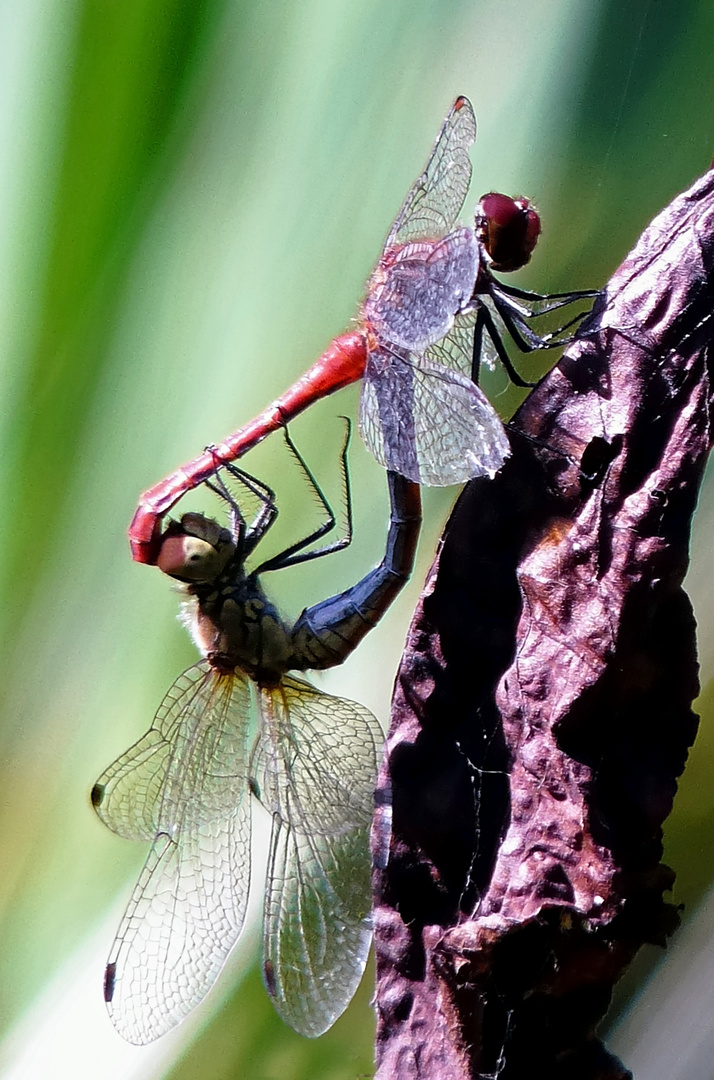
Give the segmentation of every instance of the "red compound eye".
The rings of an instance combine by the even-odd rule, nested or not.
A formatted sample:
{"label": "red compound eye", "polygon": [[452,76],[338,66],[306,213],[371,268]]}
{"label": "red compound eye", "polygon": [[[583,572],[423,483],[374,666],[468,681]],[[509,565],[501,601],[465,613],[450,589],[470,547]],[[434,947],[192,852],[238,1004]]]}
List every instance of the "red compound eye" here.
{"label": "red compound eye", "polygon": [[503,272],[514,271],[526,265],[537,242],[541,229],[540,216],[527,198],[514,199],[503,194],[492,192],[483,196],[478,205],[476,217],[476,224],[480,239],[491,260],[492,269]]}

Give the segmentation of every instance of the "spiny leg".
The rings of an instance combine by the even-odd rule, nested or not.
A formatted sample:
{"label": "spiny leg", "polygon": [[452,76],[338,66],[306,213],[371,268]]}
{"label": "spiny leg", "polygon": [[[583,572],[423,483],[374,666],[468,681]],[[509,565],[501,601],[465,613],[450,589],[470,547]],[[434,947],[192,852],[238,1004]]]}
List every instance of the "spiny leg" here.
{"label": "spiny leg", "polygon": [[[512,382],[519,387],[531,388],[537,384],[529,380],[524,380],[515,368],[508,353],[499,329],[487,307],[481,301],[478,311],[474,335],[474,350],[472,362],[472,379],[477,385],[481,358],[482,339],[484,332],[488,333],[498,356]],[[504,319],[506,328],[520,349],[520,334]],[[532,351],[532,348],[525,347],[522,351]]]}
{"label": "spiny leg", "polygon": [[564,324],[545,335],[539,335],[529,326],[527,320],[538,318],[571,302],[561,301],[537,311],[530,310],[515,302],[512,291],[500,283],[493,286],[489,294],[499,314],[519,349],[524,352],[555,348],[569,344],[573,340],[572,336],[566,337],[561,336],[588,315],[588,311],[579,312]]}
{"label": "spiny leg", "polygon": [[310,534],[287,548],[258,567],[256,573],[262,573],[309,561],[345,548],[352,542],[352,515],[351,492],[347,462],[347,454],[351,433],[351,423],[345,416],[346,432],[340,455],[346,502],[346,527],[344,535],[331,543],[310,551],[303,550],[335,528],[336,520],[333,510],[309,467],[292,440],[286,427],[284,432],[286,441],[312,487],[328,518]]}
{"label": "spiny leg", "polygon": [[[537,335],[525,322],[523,309],[511,301],[496,288],[490,294],[493,303],[510,337],[521,352],[528,353],[565,346],[573,340],[572,336],[564,338],[560,336],[583,318],[586,313],[579,313],[567,323],[545,336]],[[499,358],[513,383],[524,388],[532,388],[537,382],[526,380],[517,372],[505,346],[502,335],[488,307],[481,301],[477,324],[481,323],[478,333],[488,332]],[[474,337],[474,371],[480,356],[481,338]],[[476,354],[477,343],[480,350]]]}
{"label": "spiny leg", "polygon": [[385,553],[380,565],[347,590],[304,611],[294,626],[291,634],[295,651],[296,667],[303,669],[324,669],[340,663],[352,652],[366,634],[379,620],[407,581],[412,571],[421,521],[420,489],[418,485],[389,470],[387,474],[390,496],[390,521]]}
{"label": "spiny leg", "polygon": [[246,471],[231,463],[220,463],[222,467],[260,501],[261,507],[248,527],[235,497],[226,486],[218,470],[213,479],[205,481],[206,486],[220,496],[229,505],[235,541],[244,558],[248,557],[276,519],[278,512],[274,491],[266,484]]}
{"label": "spiny leg", "polygon": [[599,295],[600,290],[579,290],[571,292],[544,294],[523,289],[498,281],[498,289],[504,293],[512,297],[536,303],[543,302],[548,305],[539,310],[531,312],[529,317],[537,317],[579,300],[593,298]]}

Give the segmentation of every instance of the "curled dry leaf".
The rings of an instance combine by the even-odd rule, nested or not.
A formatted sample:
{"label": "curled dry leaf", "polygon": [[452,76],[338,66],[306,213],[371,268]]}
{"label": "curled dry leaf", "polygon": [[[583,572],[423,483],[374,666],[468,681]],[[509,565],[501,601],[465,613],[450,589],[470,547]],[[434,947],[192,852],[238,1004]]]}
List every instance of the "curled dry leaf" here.
{"label": "curled dry leaf", "polygon": [[663,897],[674,877],[661,861],[661,831],[698,724],[690,705],[698,690],[694,617],[681,585],[687,566],[691,519],[711,442],[711,364],[714,321],[714,171],[705,176],[657,217],[611,280],[578,339],[523,405],[511,424],[512,455],[494,480],[473,480],[456,505],[412,625],[395,690],[392,723],[379,782],[373,834],[376,942],[378,962],[378,1079],[453,1080],[476,1076],[612,1078],[630,1075],[592,1034],[608,1005],[612,986],[644,942],[664,942],[678,919]]}

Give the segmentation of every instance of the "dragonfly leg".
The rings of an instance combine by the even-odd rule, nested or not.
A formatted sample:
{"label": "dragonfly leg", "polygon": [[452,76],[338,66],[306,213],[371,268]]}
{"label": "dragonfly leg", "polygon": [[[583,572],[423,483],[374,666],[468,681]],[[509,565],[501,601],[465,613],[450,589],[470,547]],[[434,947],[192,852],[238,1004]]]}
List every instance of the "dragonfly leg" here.
{"label": "dragonfly leg", "polygon": [[[205,485],[226,501],[230,509],[236,544],[244,559],[248,557],[252,551],[274,522],[278,514],[274,491],[266,484],[234,464],[217,460],[216,471],[212,477],[204,481]],[[252,522],[248,526],[233,494],[228,489],[220,474],[222,468],[259,500],[261,505]],[[207,452],[213,452],[213,447],[207,447]]]}
{"label": "dragonfly leg", "polygon": [[291,635],[293,654],[290,665],[298,669],[324,669],[341,663],[383,615],[411,575],[421,522],[420,490],[418,485],[388,470],[391,513],[385,555],[380,565],[346,591],[303,611],[292,629]]}
{"label": "dragonfly leg", "polygon": [[228,504],[230,516],[230,530],[237,550],[242,552],[244,543],[246,528],[245,519],[236,500],[226,486],[218,472],[213,479],[205,481],[205,485]]}
{"label": "dragonfly leg", "polygon": [[567,302],[558,303],[537,312],[529,311],[515,302],[507,292],[500,285],[491,290],[491,298],[499,314],[518,348],[524,352],[556,348],[567,345],[573,340],[572,335],[563,337],[566,332],[588,315],[588,311],[579,312],[564,324],[545,335],[539,335],[527,324],[527,319],[536,318],[560,307]]}
{"label": "dragonfly leg", "polygon": [[[498,356],[512,382],[516,385],[527,388],[533,387],[537,383],[523,379],[515,368],[509,355],[498,327],[495,322],[491,313],[485,305],[481,304],[477,321],[481,326],[481,334],[488,333]],[[525,352],[533,351],[536,347],[528,345],[521,336],[512,318],[506,316],[498,309],[505,326],[518,348]],[[481,353],[477,354],[474,347],[474,353],[473,364],[476,369]],[[474,378],[474,382],[479,381]]]}
{"label": "dragonfly leg", "polygon": [[579,300],[594,298],[599,295],[600,290],[579,290],[571,292],[544,294],[523,289],[498,281],[498,290],[512,297],[537,303],[543,303],[547,305],[530,313],[529,317],[536,317],[545,314]]}
{"label": "dragonfly leg", "polygon": [[347,461],[347,455],[351,434],[351,423],[345,416],[346,432],[340,456],[345,497],[346,519],[345,534],[336,540],[310,551],[303,550],[324,536],[335,527],[336,519],[333,510],[309,467],[293,442],[285,427],[285,437],[289,447],[302,469],[327,516],[325,521],[311,533],[260,565],[255,572],[259,574],[312,560],[345,548],[352,542],[352,514],[351,491]]}
{"label": "dragonfly leg", "polygon": [[[479,386],[483,337],[485,326],[484,314],[486,310],[484,304],[478,303],[477,310],[476,321],[474,327],[471,378],[475,385]],[[498,352],[498,346],[494,343]]]}
{"label": "dragonfly leg", "polygon": [[140,562],[154,564],[158,556],[161,534],[160,521],[182,496],[194,489],[214,474],[217,468],[242,456],[273,432],[284,427],[286,423],[302,412],[314,402],[362,378],[367,360],[366,334],[361,329],[336,338],[318,360],[279,398],[251,422],[230,436],[211,452],[206,452],[189,462],[143,493],[129,528],[129,537],[133,558]]}

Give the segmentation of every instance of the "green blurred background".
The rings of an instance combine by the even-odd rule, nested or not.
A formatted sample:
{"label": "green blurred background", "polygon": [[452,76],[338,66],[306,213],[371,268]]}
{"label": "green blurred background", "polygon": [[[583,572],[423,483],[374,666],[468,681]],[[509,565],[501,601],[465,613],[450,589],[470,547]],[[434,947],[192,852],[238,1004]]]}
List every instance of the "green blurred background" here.
{"label": "green blurred background", "polygon": [[[487,189],[529,194],[542,211],[544,239],[519,284],[548,290],[601,285],[654,214],[707,168],[714,152],[714,6],[705,0],[331,0],[0,0],[0,432],[2,513],[0,643],[0,1077],[200,1080],[338,1080],[372,1074],[370,984],[328,1036],[310,1043],[283,1027],[269,1004],[254,966],[256,942],[251,934],[210,998],[177,1032],[149,1048],[127,1047],[112,1030],[101,1003],[101,973],[114,930],[146,852],[104,830],[88,806],[88,791],[102,769],[146,729],[162,694],[195,652],[174,618],[178,602],[160,573],[131,563],[124,533],[141,489],[248,419],[288,385],[355,316],[368,273],[407,188],[419,171],[453,97],[469,95],[480,120],[470,205]],[[713,688],[702,694],[703,728],[667,832],[667,859],[678,872],[676,898],[693,915],[714,878]],[[350,455],[356,506],[356,542],[343,554],[274,577],[273,590],[289,614],[352,583],[381,557],[387,515],[384,475],[356,442]],[[409,590],[347,665],[320,680],[331,691],[357,697],[387,721],[390,689],[408,619],[454,492],[427,492],[420,567]],[[700,623],[703,685],[714,675],[714,592],[710,579],[714,484],[707,485],[696,524],[690,581]],[[332,494],[337,491],[338,412],[355,413],[356,391],[350,389],[295,423],[292,433]],[[300,532],[314,509],[300,485],[286,484],[280,439],[251,454],[249,467],[279,487],[283,512],[275,544]],[[624,983],[617,1005],[624,1010],[653,965],[649,956]],[[518,401],[497,372],[486,385],[506,416]]]}

